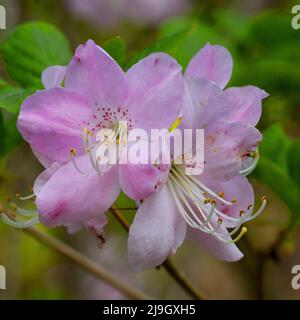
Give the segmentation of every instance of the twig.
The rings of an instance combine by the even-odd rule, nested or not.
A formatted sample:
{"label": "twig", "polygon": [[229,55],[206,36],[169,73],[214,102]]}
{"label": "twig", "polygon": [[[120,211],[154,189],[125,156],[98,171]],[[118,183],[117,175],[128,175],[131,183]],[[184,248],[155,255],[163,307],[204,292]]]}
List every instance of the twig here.
{"label": "twig", "polygon": [[[181,287],[191,296],[195,299],[198,300],[203,300],[205,296],[201,293],[200,293],[198,289],[194,287],[183,273],[176,268],[170,259],[168,257],[162,265],[166,270]],[[129,224],[123,216],[121,212],[114,206],[112,206],[110,210],[115,217],[127,232],[129,231],[130,226]]]}
{"label": "twig", "polygon": [[153,298],[136,289],[130,286],[91,260],[81,253],[60,240],[52,236],[33,227],[31,227],[23,230],[29,234],[37,240],[41,242],[49,247],[54,249],[64,256],[68,258],[79,266],[83,269],[120,291],[130,298],[138,300],[148,300]]}
{"label": "twig", "polygon": [[[81,253],[62,241],[54,237],[49,234],[38,229],[34,227],[30,227],[25,229],[20,229],[28,234],[40,242],[51,248],[55,250],[64,256],[68,258],[84,270],[92,274],[99,279],[105,282],[111,286],[117,289],[124,294],[130,298],[138,300],[151,300],[152,298],[141,291],[130,286],[105,269],[94,262]],[[5,214],[13,220],[15,216],[13,212],[0,206],[0,215]]]}

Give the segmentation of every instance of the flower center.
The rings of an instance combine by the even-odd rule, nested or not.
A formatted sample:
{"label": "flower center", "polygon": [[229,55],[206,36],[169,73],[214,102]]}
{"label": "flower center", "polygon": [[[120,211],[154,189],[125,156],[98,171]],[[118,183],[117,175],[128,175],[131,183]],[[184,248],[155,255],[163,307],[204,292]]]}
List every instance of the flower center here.
{"label": "flower center", "polygon": [[[111,123],[108,127],[102,128],[96,133],[90,130],[85,127],[83,129],[83,146],[86,154],[89,156],[90,162],[93,168],[100,176],[104,174],[112,165],[117,164],[122,156],[122,152],[124,151],[124,147],[127,145],[128,125],[128,121],[116,121]],[[76,151],[73,147],[71,150],[71,159],[76,170],[83,174],[86,173],[82,171],[77,164],[76,159]]]}

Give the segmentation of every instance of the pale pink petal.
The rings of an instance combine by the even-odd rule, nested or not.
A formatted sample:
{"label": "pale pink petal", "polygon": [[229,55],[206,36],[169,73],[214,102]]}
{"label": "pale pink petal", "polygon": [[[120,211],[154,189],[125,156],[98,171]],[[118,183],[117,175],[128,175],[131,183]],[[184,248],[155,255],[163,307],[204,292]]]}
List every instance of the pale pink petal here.
{"label": "pale pink petal", "polygon": [[186,70],[186,76],[198,77],[207,79],[213,81],[217,84],[223,89],[227,84],[231,77],[233,66],[233,60],[231,55],[227,49],[221,46],[217,45],[212,45],[208,44],[203,48],[193,57],[188,66]]}
{"label": "pale pink petal", "polygon": [[95,44],[93,40],[89,40],[84,44],[79,46],[72,60],[67,68],[65,83],[65,87],[80,93],[88,98],[93,110],[97,111],[98,107],[108,107],[112,108],[123,107],[128,95],[128,90],[126,78],[124,73],[120,66],[101,48]]}
{"label": "pale pink petal", "polygon": [[107,224],[108,220],[106,216],[107,215],[102,214],[97,217],[89,220],[83,223],[84,222],[71,223],[67,225],[67,230],[69,234],[74,234],[81,230],[84,226],[87,230],[91,232],[93,236],[95,236],[101,246],[104,242],[105,244],[104,226]]}
{"label": "pale pink petal", "polygon": [[140,271],[153,268],[161,264],[169,256],[175,253],[177,249],[182,243],[186,234],[186,224],[176,208],[171,195],[166,185],[160,192],[156,193],[144,201],[140,206],[137,212],[129,232],[128,247],[129,262],[130,268],[134,271]]}
{"label": "pale pink petal", "polygon": [[[230,202],[234,199],[238,201],[233,205],[229,206],[222,204],[218,201],[218,209],[230,217],[240,219],[240,214],[242,211],[245,215],[249,214],[249,204],[253,207],[254,203],[254,192],[252,186],[248,181],[246,177],[239,175],[229,181],[225,182],[215,185],[208,185],[212,190],[218,194],[223,191],[224,195],[224,198]],[[238,224],[230,220],[224,220],[227,226],[233,226]]]}
{"label": "pale pink petal", "polygon": [[184,82],[184,92],[183,109],[182,113],[183,117],[179,128],[198,129],[205,129],[213,124],[217,121],[227,118],[229,114],[229,103],[228,99],[222,90],[214,82],[201,78],[187,78]]}
{"label": "pale pink petal", "polygon": [[85,227],[97,237],[97,235],[99,235],[103,233],[103,229],[106,224],[107,224],[108,220],[106,216],[102,214],[98,216],[85,222]]}
{"label": "pale pink petal", "polygon": [[205,152],[205,160],[204,169],[203,173],[198,177],[202,182],[206,184],[222,182],[227,181],[238,175],[241,169],[241,161],[235,158],[231,158],[226,152],[222,153],[213,153],[209,154],[209,152]]}
{"label": "pale pink petal", "polygon": [[[161,148],[162,142],[153,140],[150,142],[139,139],[139,154],[145,153],[144,156],[147,164],[132,162],[132,161],[130,152],[127,157],[127,165],[120,165],[119,178],[121,187],[124,193],[131,198],[137,201],[144,200],[152,194],[160,190],[167,180],[170,168],[170,164],[162,164],[166,162],[159,162],[151,160],[151,154],[153,154],[153,158],[162,157],[163,152],[167,152],[170,160],[169,147],[164,143],[165,148]],[[128,142],[128,150],[134,146],[135,142]],[[157,154],[156,156],[155,150],[157,150]],[[144,146],[145,150],[141,148]]]}
{"label": "pale pink petal", "polygon": [[162,53],[155,53],[143,59],[129,69],[126,75],[128,80],[130,92],[130,98],[127,104],[129,111],[135,121],[134,126],[138,128],[142,128],[146,130],[164,128],[169,129],[179,114],[182,104],[182,97],[183,83],[181,73],[181,68],[175,60],[166,54]]}
{"label": "pale pink petal", "polygon": [[72,235],[78,232],[84,227],[83,223],[71,223],[66,226],[67,228],[67,230],[68,234]]}
{"label": "pale pink petal", "polygon": [[92,167],[88,156],[83,156],[76,159],[77,165],[83,173],[78,172],[72,163],[68,163],[57,170],[46,183],[42,189],[38,192],[36,203],[40,216],[41,222],[52,227],[63,225],[69,225],[73,223],[85,222],[96,217],[109,209],[116,199],[120,192],[118,180],[118,170],[117,165],[113,167],[102,176],[99,176]]}
{"label": "pale pink petal", "polygon": [[[188,238],[193,242],[197,244],[208,252],[215,257],[222,260],[229,262],[237,261],[243,258],[243,254],[236,245],[231,243],[225,242],[219,239],[214,235],[208,234],[196,229],[192,228],[188,228]],[[228,232],[225,227],[221,226],[218,231],[224,236],[228,236]],[[215,227],[217,222],[214,222]],[[230,239],[230,237],[227,238]]]}
{"label": "pale pink petal", "polygon": [[106,242],[105,232],[104,231],[104,227],[108,222],[108,220],[105,214],[102,214],[92,219],[87,221],[84,225],[87,230],[91,232],[91,233],[97,240],[100,247]]}
{"label": "pale pink petal", "polygon": [[258,130],[254,127],[250,125],[240,122],[223,121],[219,121],[205,131],[206,152],[207,158],[213,159],[215,157],[220,157],[220,155],[223,155],[223,160],[228,159],[230,160],[235,159],[242,161],[244,157],[248,156],[252,152],[256,149],[259,142],[262,138],[262,136]]}
{"label": "pale pink petal", "polygon": [[61,87],[62,84],[65,77],[66,71],[66,66],[52,66],[45,69],[42,74],[42,82],[45,88],[46,89],[50,89],[56,87]]}
{"label": "pale pink petal", "polygon": [[167,177],[169,173],[169,166],[164,165],[160,165],[156,166],[149,164],[129,164],[125,165],[120,165],[120,176],[119,176],[121,188],[126,195],[135,200],[143,200],[161,189],[161,188],[167,180]]}
{"label": "pale pink petal", "polygon": [[228,119],[231,121],[239,121],[255,126],[258,122],[261,116],[262,110],[262,100],[269,96],[265,91],[253,86],[246,86],[244,87],[233,87],[226,90],[225,92],[229,100],[230,108],[230,113]]}
{"label": "pale pink petal", "polygon": [[84,153],[82,139],[84,123],[91,117],[91,111],[85,98],[74,92],[69,91],[62,88],[55,88],[44,91],[40,91],[26,99],[22,105],[17,125],[23,137],[32,147],[35,153],[47,162],[48,165],[54,162],[66,162],[70,160],[70,152],[71,148],[75,148],[78,154]]}
{"label": "pale pink petal", "polygon": [[38,176],[35,181],[33,188],[33,191],[36,196],[40,193],[42,189],[49,180],[53,175],[61,166],[61,165],[57,163],[53,163],[50,167],[45,170],[40,174]]}
{"label": "pale pink petal", "polygon": [[44,154],[43,153],[38,151],[32,146],[31,147],[32,151],[35,156],[44,167],[47,168],[52,167],[50,166],[54,163],[52,158],[48,157]]}

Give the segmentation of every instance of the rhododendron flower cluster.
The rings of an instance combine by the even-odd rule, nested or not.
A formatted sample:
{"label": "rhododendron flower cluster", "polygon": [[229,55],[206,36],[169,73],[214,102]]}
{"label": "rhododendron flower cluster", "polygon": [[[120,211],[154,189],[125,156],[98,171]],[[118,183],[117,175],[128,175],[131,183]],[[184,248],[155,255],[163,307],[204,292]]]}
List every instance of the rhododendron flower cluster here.
{"label": "rhododendron flower cluster", "polygon": [[[258,211],[254,213],[254,192],[246,177],[255,167],[258,160],[258,144],[262,137],[255,127],[261,115],[262,100],[268,96],[265,91],[253,86],[225,88],[231,77],[233,62],[230,53],[223,47],[208,44],[193,57],[184,73],[178,63],[169,55],[162,53],[154,53],[138,62],[125,73],[107,53],[91,40],[79,47],[68,66],[54,66],[45,70],[42,77],[45,88],[24,100],[18,120],[18,127],[24,139],[30,144],[33,151],[45,168],[35,182],[33,195],[36,199],[37,213],[32,213],[32,219],[26,222],[27,226],[39,221],[50,227],[65,226],[72,232],[85,226],[101,240],[103,228],[107,222],[106,212],[114,203],[121,191],[137,202],[138,208],[129,232],[128,247],[129,264],[132,270],[138,271],[158,266],[169,256],[175,253],[187,236],[219,258],[228,261],[237,261],[243,256],[235,244],[246,231],[244,223],[253,219],[262,212],[266,204],[264,197]],[[154,129],[173,129],[174,123],[180,133],[187,129],[204,129],[204,170],[202,174],[190,175],[187,169],[192,165],[184,163],[178,164],[174,159],[186,157],[184,153],[169,147],[171,163],[125,164],[104,165],[99,163],[96,151],[98,144],[96,137],[100,130],[109,130],[109,140],[121,144],[130,144],[124,137],[124,120],[128,131],[140,128],[148,132]]]}

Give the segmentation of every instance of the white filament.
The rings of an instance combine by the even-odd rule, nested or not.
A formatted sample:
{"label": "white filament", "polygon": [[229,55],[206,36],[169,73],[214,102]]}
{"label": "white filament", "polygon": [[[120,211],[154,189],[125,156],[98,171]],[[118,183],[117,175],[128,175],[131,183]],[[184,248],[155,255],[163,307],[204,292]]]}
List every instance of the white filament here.
{"label": "white filament", "polygon": [[[266,199],[262,199],[262,204],[259,210],[253,215],[253,206],[250,204],[246,211],[241,211],[241,216],[238,218],[231,217],[225,214],[216,208],[217,201],[228,206],[233,206],[235,202],[230,202],[224,199],[202,183],[196,177],[185,175],[182,167],[173,165],[171,169],[170,176],[167,184],[181,215],[188,225],[205,233],[214,235],[221,240],[228,243],[233,243],[239,240],[247,230],[244,226],[235,239],[230,238],[239,231],[241,227],[245,222],[250,221],[257,217],[264,209],[266,205]],[[219,230],[224,220],[230,221],[234,222],[234,228],[229,232],[225,234],[220,232]],[[208,194],[214,198],[206,201],[204,194]],[[213,220],[215,225],[217,220],[217,225],[213,226]]]}

